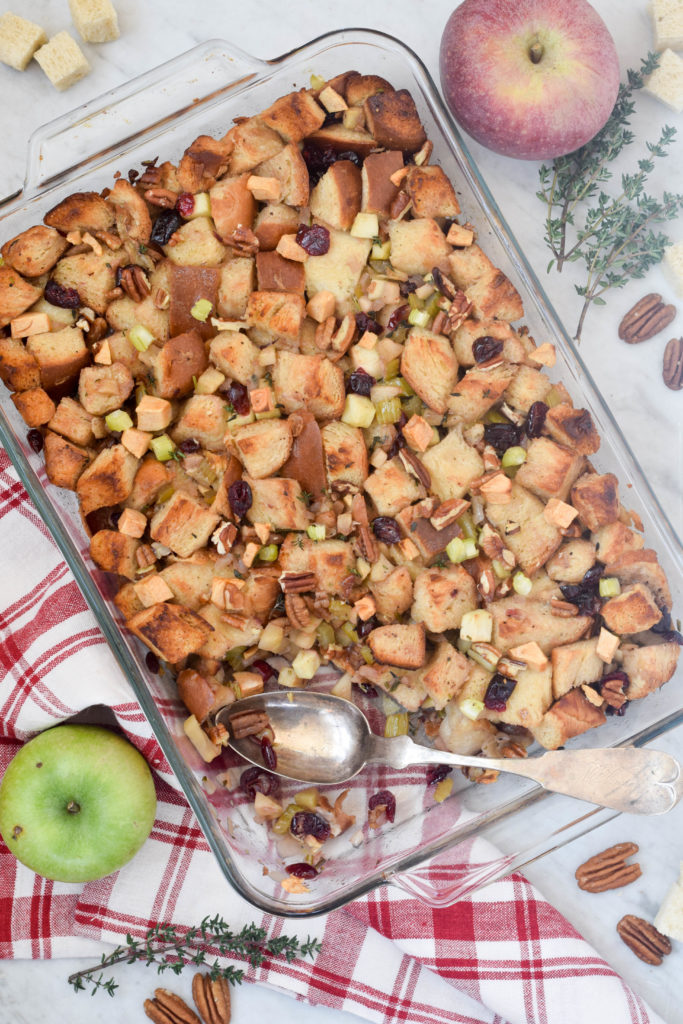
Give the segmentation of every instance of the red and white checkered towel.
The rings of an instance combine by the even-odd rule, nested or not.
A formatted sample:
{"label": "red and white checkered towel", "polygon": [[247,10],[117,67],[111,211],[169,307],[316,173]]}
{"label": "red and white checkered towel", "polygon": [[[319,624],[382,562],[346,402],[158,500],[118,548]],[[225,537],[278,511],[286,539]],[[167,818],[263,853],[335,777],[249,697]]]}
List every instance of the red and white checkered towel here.
{"label": "red and white checkered towel", "polygon": [[[314,962],[273,960],[246,975],[251,981],[275,987],[306,1001],[342,1009],[375,1022],[490,1024],[661,1023],[559,913],[520,875],[513,875],[446,909],[433,909],[387,885],[337,912],[300,923],[261,915],[229,888],[147,725],[69,571],[0,448],[0,774],[23,741],[37,731],[96,702],[112,707],[123,730],[157,770],[158,816],[151,837],[131,863],[113,876],[81,886],[50,882],[23,868],[0,842],[0,958],[48,958],[92,953],[91,939],[117,944],[129,933],[140,938],[157,921],[190,927],[207,915],[222,914],[235,928],[256,920],[274,936],[282,933],[317,936],[324,946]],[[465,865],[492,860],[496,853],[482,840],[475,840],[447,856],[429,868],[440,885],[456,880]]]}

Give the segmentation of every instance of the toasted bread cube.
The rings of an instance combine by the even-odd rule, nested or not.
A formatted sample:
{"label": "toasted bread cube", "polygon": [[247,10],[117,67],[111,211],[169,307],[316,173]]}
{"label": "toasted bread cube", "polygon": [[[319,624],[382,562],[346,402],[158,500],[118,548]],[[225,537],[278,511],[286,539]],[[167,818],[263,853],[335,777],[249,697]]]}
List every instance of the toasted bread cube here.
{"label": "toasted bread cube", "polygon": [[[278,250],[269,252],[257,253],[256,260],[258,290],[271,292],[276,291],[297,294],[303,296],[305,291],[305,274],[302,264],[306,260],[296,261],[282,253],[281,248],[286,239],[293,239],[294,236],[284,235],[278,244]],[[294,242],[297,249],[307,258],[306,252]]]}
{"label": "toasted bread cube", "polygon": [[77,486],[78,479],[90,461],[90,455],[85,449],[73,444],[59,435],[48,430],[44,438],[44,454],[47,477],[56,486],[75,491]]}
{"label": "toasted bread cube", "polygon": [[671,609],[672,599],[666,576],[658,561],[656,552],[650,548],[638,551],[626,551],[618,557],[607,564],[605,572],[608,577],[616,576],[621,584],[642,583],[648,587],[661,607]]}
{"label": "toasted bread cube", "polygon": [[185,397],[193,392],[195,383],[207,367],[208,360],[203,340],[197,330],[192,330],[168,339],[155,359],[153,365],[156,389],[161,398],[169,400]]}
{"label": "toasted bread cube", "polygon": [[425,569],[418,573],[414,582],[414,597],[411,615],[414,621],[423,623],[428,632],[442,633],[449,629],[459,629],[463,614],[475,609],[478,604],[478,598],[475,580],[465,569],[458,565],[453,565],[443,569]]}
{"label": "toasted bread cube", "polygon": [[591,616],[579,615],[566,618],[552,615],[550,606],[543,602],[512,596],[490,603],[488,609],[493,618],[492,644],[504,653],[521,644],[535,641],[547,655],[554,647],[573,642],[581,638],[592,622]]}
{"label": "toasted bread cube", "polygon": [[372,153],[364,159],[361,175],[362,181],[362,197],[361,208],[363,212],[374,213],[387,218],[390,214],[392,205],[398,194],[399,188],[391,179],[394,174],[403,169],[404,161],[402,151],[390,150],[379,153]]}
{"label": "toasted bread cube", "polygon": [[414,413],[403,428],[403,434],[406,441],[410,447],[420,452],[426,451],[430,444],[434,436],[433,428],[424,418]]}
{"label": "toasted bread cube", "polygon": [[563,501],[568,497],[571,487],[584,468],[585,460],[582,456],[558,445],[546,437],[532,439],[527,450],[527,459],[517,472],[515,481],[543,499],[548,500],[553,497]]}
{"label": "toasted bread cube", "polygon": [[[476,361],[473,354],[473,345],[476,340],[484,336],[492,337],[503,342],[502,358],[508,362],[517,364],[526,357],[526,350],[521,339],[508,323],[491,319],[480,321],[469,317],[450,335],[454,352],[460,366],[469,367],[475,365]],[[552,386],[548,380],[548,389]]]}
{"label": "toasted bread cube", "polygon": [[72,18],[79,33],[84,41],[90,43],[99,43],[112,41],[120,37],[116,11],[110,0],[69,0],[69,6]]}
{"label": "toasted bread cube", "polygon": [[[452,701],[446,707],[446,715],[441,724],[438,737],[448,751],[469,756],[480,752],[483,744],[495,737],[496,731],[491,722],[481,719],[474,721],[463,714],[458,705],[458,701]],[[459,696],[459,700],[468,687],[469,681]],[[474,672],[479,666],[474,666]]]}
{"label": "toasted bread cube", "polygon": [[[136,321],[142,323],[159,340],[193,331],[198,332],[204,340],[213,337],[215,332],[211,323],[211,316],[203,324],[191,314],[196,303],[201,300],[209,301],[216,311],[220,312],[219,293],[224,273],[231,264],[221,267],[179,266],[173,263],[164,263],[159,265],[149,281],[153,293],[142,304],[135,304],[134,314]],[[168,311],[156,310],[157,314],[164,313],[165,323],[159,317],[153,322],[145,307],[150,299],[154,307],[154,292],[159,286],[169,293]],[[112,303],[108,310],[108,317],[111,324],[112,307],[116,310],[120,309],[124,300],[119,300]],[[161,267],[166,281],[157,279],[157,274],[161,275]]]}
{"label": "toasted bread cube", "polygon": [[64,91],[87,75],[91,69],[90,65],[77,43],[66,31],[62,31],[53,37],[34,53],[34,57],[51,82],[58,91]]}
{"label": "toasted bread cube", "polygon": [[154,432],[164,430],[170,424],[173,413],[171,403],[165,399],[149,395],[144,395],[136,407],[137,428],[142,431]]}
{"label": "toasted bread cube", "polygon": [[580,582],[588,570],[596,563],[596,552],[595,545],[589,541],[578,538],[570,540],[559,548],[547,561],[545,565],[546,572],[551,579],[561,583],[568,583],[575,584]]}
{"label": "toasted bread cube", "polygon": [[649,588],[641,583],[636,583],[630,586],[625,587],[619,595],[608,600],[602,607],[602,615],[609,630],[618,635],[633,634],[647,630],[660,621],[662,615]]}
{"label": "toasted bread cube", "polygon": [[116,607],[124,618],[127,620],[137,613],[142,610],[142,605],[135,593],[133,582],[129,582],[121,586],[113,599]]}
{"label": "toasted bread cube", "polygon": [[266,110],[261,113],[260,118],[264,124],[275,131],[288,143],[297,143],[321,127],[325,119],[325,112],[307,90],[303,89],[279,98]]}
{"label": "toasted bread cube", "polygon": [[259,117],[252,117],[232,127],[225,137],[226,141],[232,142],[233,148],[230,157],[230,175],[237,175],[252,169],[281,150],[284,145],[279,135],[265,124]]}
{"label": "toasted bread cube", "polygon": [[538,401],[544,401],[552,387],[552,382],[542,371],[523,365],[518,368],[505,393],[505,400],[512,408],[526,414],[534,403]]}
{"label": "toasted bread cube", "polygon": [[292,535],[286,537],[280,549],[279,563],[283,572],[288,571],[297,572],[310,571],[315,573],[317,580],[317,587],[328,594],[340,593],[342,584],[349,574],[349,567],[355,564],[355,556],[351,544],[341,540],[310,541],[307,536],[299,537]]}
{"label": "toasted bread cube", "polygon": [[[0,250],[5,261],[10,267],[26,277],[33,278],[49,272],[68,246],[68,242],[54,229],[43,225],[35,225],[6,242]],[[0,17],[0,27],[3,22]],[[42,329],[49,330],[49,326]]]}
{"label": "toasted bread cube", "polygon": [[107,572],[113,573],[134,581],[139,567],[136,557],[136,552],[140,545],[138,539],[123,532],[111,530],[100,530],[91,537],[90,548],[90,554],[92,559],[98,567]]}
{"label": "toasted bread cube", "polygon": [[279,189],[273,189],[271,193],[260,195],[254,192],[254,197],[262,201],[287,204],[300,207],[308,205],[310,188],[308,170],[299,148],[295,145],[289,144],[277,154],[266,161],[256,169],[259,176],[279,182]]}
{"label": "toasted bread cube", "polygon": [[454,222],[449,229],[447,236],[447,241],[452,245],[458,247],[468,246],[473,243],[475,235],[472,229]]}
{"label": "toasted bread cube", "polygon": [[81,503],[81,512],[86,515],[98,508],[115,505],[125,502],[131,492],[139,461],[120,444],[99,451],[95,459],[79,478],[76,489]]}
{"label": "toasted bread cube", "polygon": [[[426,565],[430,565],[438,559],[446,549],[450,541],[461,534],[460,526],[455,520],[441,529],[435,528],[429,520],[424,518],[413,519],[406,528],[409,534],[409,539],[417,548]],[[401,515],[399,514],[399,522],[401,522]]]}
{"label": "toasted bread cube", "polygon": [[344,409],[345,397],[343,370],[322,355],[303,355],[286,351],[279,351],[273,374],[273,383],[277,399],[287,413],[293,412],[299,409],[307,409],[319,420],[339,419]]}
{"label": "toasted bread cube", "polygon": [[27,425],[32,428],[37,427],[49,422],[55,414],[55,405],[49,395],[41,388],[34,388],[11,396],[13,402]]}
{"label": "toasted bread cube", "polygon": [[262,202],[279,202],[281,198],[282,186],[279,178],[272,176],[268,177],[261,175],[250,175],[247,179],[246,187],[252,195],[253,199]]}
{"label": "toasted bread cube", "polygon": [[424,496],[424,492],[415,477],[406,472],[398,458],[394,458],[386,462],[366,479],[363,485],[365,491],[371,497],[380,516],[394,516],[408,505]]}
{"label": "toasted bread cube", "polygon": [[221,274],[216,302],[217,311],[220,317],[244,319],[246,314],[248,298],[255,287],[255,265],[253,259],[240,257],[230,260],[221,266],[220,270]]}
{"label": "toasted bread cube", "polygon": [[224,658],[228,651],[235,647],[249,647],[257,643],[262,629],[261,624],[258,620],[245,618],[239,627],[226,622],[223,617],[225,613],[212,604],[207,604],[201,608],[199,613],[201,617],[213,630],[198,652],[202,657],[220,659]]}
{"label": "toasted bread cube", "polygon": [[458,366],[448,339],[414,326],[409,333],[401,357],[400,369],[402,375],[420,398],[433,410],[440,413],[446,412],[450,395],[456,383]]}
{"label": "toasted bread cube", "polygon": [[519,565],[526,574],[533,575],[558,548],[562,540],[561,532],[544,517],[544,504],[519,484],[516,478],[512,485],[509,501],[500,503],[490,499],[486,502],[486,512],[489,522],[498,530],[506,545],[513,553]]}
{"label": "toasted bread cube", "polygon": [[126,506],[139,510],[145,509],[156,501],[158,494],[172,481],[172,472],[168,464],[159,462],[153,454],[144,457],[138,467],[131,492],[126,502]]}
{"label": "toasted bread cube", "polygon": [[169,243],[164,247],[167,257],[175,264],[186,266],[194,266],[217,267],[224,262],[227,255],[227,248],[216,237],[212,219],[208,217],[200,216],[187,221],[177,229]]}
{"label": "toasted bread cube", "polygon": [[22,278],[18,272],[9,266],[0,266],[0,328],[4,327],[23,313],[41,297],[42,289]]}
{"label": "toasted bread cube", "polygon": [[192,193],[205,192],[213,187],[217,179],[223,176],[227,171],[232,145],[227,139],[217,140],[208,135],[201,134],[186,148],[177,169],[177,181],[180,190]]}
{"label": "toasted bread cube", "polygon": [[249,475],[258,479],[270,476],[277,472],[288,459],[292,446],[292,436],[290,424],[287,420],[269,419],[246,425],[237,429],[233,435],[233,439],[235,450]]}
{"label": "toasted bread cube", "polygon": [[219,235],[224,242],[228,242],[234,231],[240,226],[251,228],[256,214],[256,204],[253,193],[247,187],[249,175],[244,174],[233,177],[224,177],[209,190],[212,217]]}
{"label": "toasted bread cube", "polygon": [[152,606],[134,615],[127,623],[127,628],[144,642],[158,657],[172,664],[179,662],[189,655],[198,651],[206,643],[213,631],[211,625],[194,611],[169,602],[164,602]]}
{"label": "toasted bread cube", "polygon": [[30,390],[39,387],[41,383],[40,369],[37,361],[31,352],[27,350],[25,344],[19,339],[0,337],[0,378],[7,387],[16,391]]}
{"label": "toasted bread cube", "polygon": [[472,480],[482,475],[484,471],[484,464],[479,453],[464,440],[461,431],[455,427],[437,444],[427,450],[421,458],[431,475],[431,489],[442,501],[463,497]]}
{"label": "toasted bread cube", "polygon": [[156,604],[167,601],[172,600],[174,596],[173,592],[160,575],[156,573],[153,573],[144,577],[141,581],[135,584],[135,592],[143,607],[148,608]]}
{"label": "toasted bread cube", "polygon": [[532,728],[533,736],[540,745],[547,749],[556,749],[564,744],[570,739],[604,723],[605,719],[605,712],[588,701],[580,689],[573,688],[562,697],[547,711],[538,725]]}
{"label": "toasted bread cube", "polygon": [[418,218],[411,220],[390,221],[389,226],[389,234],[391,245],[390,261],[394,268],[407,274],[426,274],[441,263],[447,257],[451,250],[440,227],[433,218]]}
{"label": "toasted bread cube", "polygon": [[252,337],[262,346],[278,341],[287,342],[292,345],[298,341],[305,314],[305,299],[299,294],[276,291],[253,291],[247,301],[246,318]]}
{"label": "toasted bread cube", "polygon": [[177,603],[194,610],[199,610],[207,601],[208,596],[211,592],[215,562],[215,556],[209,551],[199,550],[187,559],[179,559],[170,563],[161,570],[160,575],[169,586]]}
{"label": "toasted bread cube", "polygon": [[361,208],[361,171],[350,160],[341,160],[331,165],[312,190],[310,198],[310,206],[312,215],[339,230],[349,230]]}
{"label": "toasted bread cube", "polygon": [[457,422],[469,424],[481,419],[484,415],[502,396],[515,373],[515,367],[504,362],[496,366],[488,368],[475,367],[467,371],[460,381],[453,385],[448,400],[449,425]]}
{"label": "toasted bread cube", "polygon": [[38,48],[47,42],[47,37],[42,27],[7,10],[0,18],[0,62],[20,71],[24,71]]}
{"label": "toasted bread cube", "polygon": [[598,638],[593,638],[555,647],[551,653],[553,693],[554,698],[558,699],[571,689],[598,681],[604,672],[604,663],[596,652]]}
{"label": "toasted bread cube", "polygon": [[[81,302],[100,314],[111,313],[108,309],[110,292],[115,288],[115,277],[117,268],[125,261],[125,252],[123,248],[115,253],[103,246],[101,254],[92,251],[63,256],[55,266],[52,272],[53,279],[66,288],[74,288],[78,292]],[[119,330],[118,322],[111,322],[111,326]],[[132,300],[126,300],[133,306]]]}
{"label": "toasted bread cube", "polygon": [[120,408],[133,390],[134,382],[131,373],[124,364],[116,362],[108,366],[86,366],[80,371],[78,392],[81,405],[92,416],[101,416]]}
{"label": "toasted bread cube", "polygon": [[361,487],[368,476],[368,457],[366,445],[362,430],[351,426],[341,421],[333,421],[322,427],[321,434],[327,478],[330,486],[336,482],[343,481]]}
{"label": "toasted bread cube", "polygon": [[507,321],[514,321],[523,317],[523,308],[520,296],[505,274],[494,266],[478,246],[474,245],[461,249],[457,249],[450,254],[449,260],[451,276],[458,287],[464,291],[467,297],[473,304],[476,313],[479,318],[495,317]]}
{"label": "toasted bread cube", "polygon": [[460,212],[460,207],[453,186],[440,166],[430,165],[420,167],[413,165],[409,167],[403,186],[413,204],[413,213],[415,217],[437,217],[452,218],[457,216]]}
{"label": "toasted bread cube", "polygon": [[375,628],[368,636],[368,644],[376,661],[382,664],[387,664],[404,668],[419,668],[425,663],[425,636],[424,627],[420,624],[393,624]]}
{"label": "toasted bread cube", "polygon": [[258,382],[261,370],[259,359],[259,351],[257,347],[246,334],[234,331],[222,331],[211,341],[209,349],[211,361],[224,373],[227,378],[236,380],[247,386],[252,386]]}
{"label": "toasted bread cube", "polygon": [[310,298],[320,291],[329,291],[335,296],[337,317],[355,311],[355,292],[366,265],[372,244],[370,239],[356,237],[330,227],[330,247],[326,254],[309,258],[304,265],[306,280],[306,292]]}
{"label": "toasted bread cube", "polygon": [[307,508],[302,489],[298,481],[287,478],[277,478],[257,479],[245,475],[244,479],[248,482],[252,490],[253,502],[248,514],[249,521],[253,523],[269,523],[273,530],[305,530],[312,520]]}
{"label": "toasted bread cube", "polygon": [[89,361],[89,354],[84,341],[82,331],[76,327],[66,327],[59,331],[32,336],[27,340],[26,348],[35,358],[40,368],[41,383],[47,390],[58,387],[75,377]]}
{"label": "toasted bread cube", "polygon": [[126,507],[121,514],[117,524],[117,531],[131,538],[139,538],[143,536],[147,526],[147,521],[146,517],[143,513]]}
{"label": "toasted bread cube", "polygon": [[596,546],[596,552],[597,558],[607,564],[611,563],[620,558],[622,554],[628,551],[637,551],[643,548],[644,542],[642,535],[631,529],[619,521],[616,521],[600,528],[592,535],[591,539]]}
{"label": "toasted bread cube", "polygon": [[258,212],[253,227],[254,232],[259,243],[260,251],[271,251],[275,249],[281,237],[286,234],[296,233],[299,226],[299,216],[298,211],[284,204],[267,204]]}
{"label": "toasted bread cube", "polygon": [[450,644],[444,641],[437,645],[435,653],[419,674],[419,679],[437,710],[441,710],[459,693],[466,681],[471,671],[472,662],[465,657]]}
{"label": "toasted bread cube", "polygon": [[565,403],[561,403],[549,409],[546,416],[545,429],[550,436],[560,443],[583,455],[593,454],[599,449],[600,439],[590,414],[586,409],[578,410]]}
{"label": "toasted bread cube", "polygon": [[605,526],[618,520],[619,512],[618,479],[611,473],[602,475],[588,473],[580,477],[573,486],[571,492],[571,502],[577,510],[582,524],[593,533]]}
{"label": "toasted bread cube", "polygon": [[621,649],[622,657],[621,667],[630,680],[625,694],[629,700],[640,699],[658,688],[671,679],[676,669],[681,647],[674,641],[640,647],[624,644]]}
{"label": "toasted bread cube", "polygon": [[[363,105],[365,100],[379,92],[392,91],[392,85],[385,79],[376,75],[361,75],[354,70],[343,75],[343,85],[335,85],[338,91],[342,91],[349,106],[359,107]],[[332,84],[337,80],[333,79],[327,84]]]}
{"label": "toasted bread cube", "polygon": [[[153,295],[149,294],[140,304],[135,302],[127,296],[115,299],[107,306],[106,315],[109,326],[116,331],[127,332],[138,324],[148,329],[160,345],[168,339],[170,332],[169,323],[170,319],[169,310],[157,308],[154,303]],[[196,320],[192,319],[189,329],[198,324]],[[109,337],[105,340],[110,343]]]}
{"label": "toasted bread cube", "polygon": [[390,150],[399,150],[410,153],[417,151],[426,142],[426,135],[413,100],[409,92],[403,89],[396,91],[385,91],[376,93],[366,99],[363,104],[367,125],[378,146]]}
{"label": "toasted bread cube", "polygon": [[532,729],[540,724],[552,703],[552,670],[549,663],[539,669],[529,667],[520,671],[516,679],[516,685],[508,698],[504,711],[482,711],[481,716],[490,720]]}
{"label": "toasted bread cube", "polygon": [[377,616],[381,622],[392,622],[410,608],[413,595],[413,582],[409,571],[404,565],[392,570],[384,579],[371,582],[370,588],[376,603]]}
{"label": "toasted bread cube", "polygon": [[58,230],[61,234],[66,235],[73,231],[87,231],[92,233],[98,231],[108,231],[114,226],[115,220],[114,211],[98,193],[92,192],[75,193],[67,197],[45,215],[44,223]]}
{"label": "toasted bread cube", "polygon": [[209,451],[221,451],[225,445],[223,440],[227,424],[227,413],[228,407],[225,401],[217,395],[194,395],[186,401],[171,433],[172,440],[177,444],[190,439],[196,439],[201,446]]}
{"label": "toasted bread cube", "polygon": [[206,545],[221,518],[203,504],[181,491],[175,491],[169,500],[156,511],[150,523],[150,536],[172,550],[176,554],[184,559],[200,548]]}
{"label": "toasted bread cube", "polygon": [[198,722],[203,722],[208,716],[210,712],[231,701],[229,694],[234,698],[234,694],[228,687],[219,685],[213,677],[206,677],[191,669],[184,669],[177,677],[178,692],[181,699],[190,712],[194,715]]}

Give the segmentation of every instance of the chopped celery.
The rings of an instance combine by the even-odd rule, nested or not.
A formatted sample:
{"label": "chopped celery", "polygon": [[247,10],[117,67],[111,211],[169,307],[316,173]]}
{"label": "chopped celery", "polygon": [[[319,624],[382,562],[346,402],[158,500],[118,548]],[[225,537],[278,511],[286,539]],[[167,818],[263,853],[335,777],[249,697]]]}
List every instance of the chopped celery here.
{"label": "chopped celery", "polygon": [[113,432],[122,432],[133,427],[133,421],[129,414],[123,410],[119,409],[105,416],[105,423],[108,429]]}
{"label": "chopped celery", "polygon": [[243,666],[243,655],[246,649],[246,646],[238,646],[230,649],[226,654],[224,660],[228,662],[233,671],[239,671]]}
{"label": "chopped celery", "polygon": [[347,620],[351,612],[351,606],[347,603],[332,597],[329,604],[329,613],[335,618],[343,620]]}
{"label": "chopped celery", "polygon": [[483,701],[470,698],[466,698],[459,703],[459,708],[463,715],[471,720],[476,720],[483,709],[484,711],[484,705]]}
{"label": "chopped celery", "polygon": [[369,665],[374,663],[374,657],[371,650],[369,646],[363,645],[360,650],[363,658],[365,662]]}
{"label": "chopped celery", "polygon": [[619,579],[615,577],[606,577],[599,580],[599,597],[610,598],[618,596],[621,592],[621,588]]}
{"label": "chopped celery", "polygon": [[278,546],[274,544],[272,544],[261,547],[258,557],[262,562],[273,562],[277,560],[279,554],[279,550]]}
{"label": "chopped celery", "polygon": [[501,459],[501,464],[503,468],[516,467],[520,466],[526,461],[527,455],[526,450],[520,446],[513,446],[505,450]]}
{"label": "chopped celery", "polygon": [[408,299],[409,305],[411,310],[422,309],[423,305],[419,298],[414,294],[416,293],[412,292],[408,295]]}
{"label": "chopped celery", "polygon": [[393,358],[387,365],[384,374],[385,382],[394,377],[399,373],[400,365],[400,358]]}
{"label": "chopped celery", "polygon": [[469,511],[465,511],[462,515],[458,517],[457,522],[461,529],[465,538],[470,538],[475,539],[477,535],[477,529],[471,514]]}
{"label": "chopped celery", "polygon": [[310,539],[314,541],[320,541],[325,539],[326,533],[326,529],[324,525],[320,524],[313,524],[307,527],[307,534]]}
{"label": "chopped celery", "polygon": [[429,314],[426,310],[412,309],[409,314],[408,321],[412,326],[425,327],[430,323],[431,318]]}
{"label": "chopped celery", "polygon": [[384,244],[376,243],[373,244],[370,256],[370,260],[387,260],[390,258],[391,250],[391,242],[387,240]]}
{"label": "chopped celery", "polygon": [[173,458],[176,447],[174,443],[168,435],[164,433],[158,436],[154,437],[150,440],[150,446],[158,461],[163,462],[167,461]]}
{"label": "chopped celery", "polygon": [[400,388],[403,395],[407,397],[411,397],[415,396],[415,392],[405,379],[400,376],[385,379],[386,385]]}
{"label": "chopped celery", "polygon": [[144,326],[140,324],[136,324],[127,331],[127,337],[131,344],[140,352],[145,352],[154,341],[154,335]]}
{"label": "chopped celery", "polygon": [[527,596],[531,591],[533,585],[531,579],[522,572],[519,571],[514,574],[512,581],[514,591],[521,596]]}
{"label": "chopped celery", "polygon": [[408,712],[398,712],[400,713],[389,714],[386,719],[385,723],[384,734],[385,738],[392,738],[408,734],[409,727]]}
{"label": "chopped celery", "polygon": [[464,542],[461,538],[456,537],[449,542],[446,548],[446,553],[450,561],[457,564],[465,560],[466,559]]}
{"label": "chopped celery", "polygon": [[207,299],[200,299],[195,302],[190,311],[192,318],[205,323],[213,307],[212,303]]}
{"label": "chopped celery", "polygon": [[375,404],[376,414],[376,421],[381,424],[392,424],[398,422],[401,417],[401,403],[399,397],[383,400]]}
{"label": "chopped celery", "polygon": [[335,640],[335,635],[333,627],[327,622],[323,620],[316,629],[316,634],[318,638],[319,646],[322,648],[326,648],[334,644]]}
{"label": "chopped celery", "polygon": [[289,834],[291,822],[295,814],[301,810],[299,805],[295,803],[290,803],[283,813],[273,824],[272,828],[275,833],[279,835]]}

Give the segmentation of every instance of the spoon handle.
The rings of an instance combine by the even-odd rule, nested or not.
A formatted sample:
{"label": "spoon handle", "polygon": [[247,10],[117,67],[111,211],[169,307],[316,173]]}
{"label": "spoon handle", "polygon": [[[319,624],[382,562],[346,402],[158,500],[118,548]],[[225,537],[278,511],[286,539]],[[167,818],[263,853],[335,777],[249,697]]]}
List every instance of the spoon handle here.
{"label": "spoon handle", "polygon": [[683,774],[677,760],[667,753],[645,748],[630,747],[550,751],[540,756],[527,759],[495,759],[454,754],[421,746],[405,736],[392,739],[374,737],[369,761],[387,763],[396,768],[422,764],[442,764],[498,770],[532,779],[548,790],[628,813],[661,814],[671,809],[683,795]]}

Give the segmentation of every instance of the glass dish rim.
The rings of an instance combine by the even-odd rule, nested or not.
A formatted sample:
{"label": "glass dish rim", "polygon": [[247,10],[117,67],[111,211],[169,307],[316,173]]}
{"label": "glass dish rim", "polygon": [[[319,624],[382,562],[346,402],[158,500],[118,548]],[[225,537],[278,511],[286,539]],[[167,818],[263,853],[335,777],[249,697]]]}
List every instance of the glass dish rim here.
{"label": "glass dish rim", "polygon": [[[667,535],[672,556],[681,564],[683,552],[681,543],[571,338],[567,333],[490,192],[439,93],[436,83],[420,57],[404,42],[385,32],[362,27],[349,27],[324,33],[276,57],[265,60],[253,57],[223,39],[210,39],[36,130],[29,139],[29,158],[47,132],[103,109],[100,102],[106,99],[109,104],[138,94],[182,64],[188,64],[217,46],[252,68],[246,88],[266,79],[270,69],[277,69],[308,51],[357,42],[383,45],[404,55],[442,122],[446,143],[459,151],[469,185],[534,304],[561,337],[582,374],[582,385],[590,402],[601,410],[611,427],[610,441],[626,460],[640,494],[653,504],[660,531]],[[356,886],[325,899],[321,905],[308,908],[280,906],[242,884],[223,845],[221,834],[202,802],[203,791],[174,746],[167,727],[143,681],[120,628],[107,609],[90,573],[85,569],[72,538],[54,512],[40,482],[11,435],[4,429],[4,413],[0,418],[0,438],[23,483],[62,552],[152,728],[158,743],[175,773],[227,881],[238,894],[263,911],[285,917],[305,917],[327,913],[390,881],[392,876],[410,871],[435,855],[462,842],[468,835],[467,828],[453,839],[445,835],[410,855],[402,857],[398,865],[379,870]],[[105,148],[31,188],[27,187],[0,203],[0,212],[15,200],[35,198],[56,185],[82,166],[91,163],[109,152]],[[623,742],[643,744],[683,721],[683,709],[664,718]],[[496,808],[477,819],[476,829],[484,829],[488,823],[549,795],[536,790],[519,798],[519,807]],[[158,120],[142,129],[150,132],[160,126]],[[224,92],[245,79],[227,82]],[[164,120],[173,120],[186,112],[182,109]],[[123,140],[109,148],[114,149],[130,140]]]}

